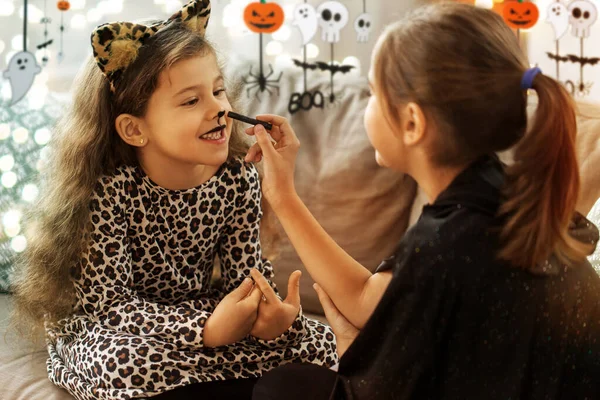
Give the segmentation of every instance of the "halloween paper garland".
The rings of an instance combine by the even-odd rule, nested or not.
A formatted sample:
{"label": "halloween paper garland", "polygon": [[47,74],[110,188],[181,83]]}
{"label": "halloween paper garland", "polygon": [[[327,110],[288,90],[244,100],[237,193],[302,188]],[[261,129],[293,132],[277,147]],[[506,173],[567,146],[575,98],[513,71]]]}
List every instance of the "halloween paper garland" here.
{"label": "halloween paper garland", "polygon": [[11,88],[12,96],[9,106],[12,106],[19,102],[27,93],[32,86],[35,76],[41,72],[41,68],[37,63],[35,56],[31,53],[27,51],[27,35],[28,13],[28,1],[24,0],[23,33],[23,51],[16,53],[9,62],[7,70],[4,70],[3,77],[9,80]]}
{"label": "halloween paper garland", "polygon": [[340,32],[347,24],[349,20],[349,11],[345,5],[338,1],[326,1],[318,6],[316,10],[318,18],[318,23],[321,29],[321,37],[322,41],[330,43],[337,43],[340,39]]}
{"label": "halloween paper garland", "polygon": [[511,27],[518,30],[532,28],[539,21],[539,8],[532,2],[526,2],[522,0],[506,2],[503,13],[503,17],[506,23]]}
{"label": "halloween paper garland", "polygon": [[370,34],[372,27],[372,19],[371,15],[367,11],[366,4],[366,0],[363,0],[363,13],[358,16],[355,20],[354,24],[354,28],[357,33],[357,41],[360,43],[368,43]]}
{"label": "halloween paper garland", "polygon": [[48,51],[48,47],[53,43],[53,39],[48,40],[48,24],[51,24],[51,19],[47,15],[47,0],[44,0],[44,16],[41,20],[40,23],[44,24],[44,42],[36,47],[39,50],[44,49],[42,60],[42,66],[46,66],[49,60]]}
{"label": "halloween paper garland", "polygon": [[336,97],[334,87],[334,75],[340,72],[346,74],[356,67],[349,65],[339,65],[335,64],[334,51],[334,45],[335,44],[331,43],[331,63],[317,62],[317,67],[321,70],[330,71],[330,83],[331,91],[329,97],[330,103],[335,103]]}
{"label": "halloween paper garland", "polygon": [[307,70],[317,70],[317,64],[307,62],[307,44],[313,39],[317,32],[318,28],[318,18],[315,8],[304,0],[304,3],[297,6],[294,12],[294,18],[292,24],[298,28],[302,37],[303,51],[303,61],[293,59],[294,64],[303,69],[303,84],[304,90],[302,93],[296,92],[292,93],[288,105],[288,111],[292,115],[301,110],[308,111],[314,108],[324,108],[324,96],[321,92],[317,90],[312,93],[307,90]]}
{"label": "halloween paper garland", "polygon": [[529,29],[535,26],[539,19],[539,10],[536,4],[532,2],[526,2],[523,0],[516,0],[514,1],[507,1],[504,3],[503,18],[507,25],[516,30],[520,43],[520,34],[522,29]]}
{"label": "halloween paper garland", "polygon": [[570,3],[568,9],[571,15],[570,24],[571,22],[572,32],[573,36],[583,39],[587,39],[590,35],[591,26],[598,20],[598,11],[594,3],[588,0],[575,0]]}
{"label": "halloween paper garland", "polygon": [[330,79],[331,91],[329,97],[330,103],[334,103],[336,99],[334,87],[334,75],[339,72],[346,73],[350,72],[355,67],[348,65],[335,65],[334,50],[335,43],[339,42],[341,30],[348,24],[349,18],[349,13],[347,7],[339,1],[327,1],[317,6],[317,14],[319,17],[319,24],[322,31],[322,40],[326,42],[330,43],[331,55],[331,63],[317,62],[316,64],[319,69],[330,72]]}
{"label": "halloween paper garland", "polygon": [[61,63],[64,57],[63,46],[63,37],[65,29],[64,24],[64,13],[70,9],[70,2],[66,0],[59,0],[57,3],[57,7],[61,12],[60,38],[60,49],[58,55],[58,61]]}
{"label": "halloween paper garland", "polygon": [[[546,21],[551,24],[554,32],[556,48],[556,56],[560,55],[560,40],[568,30],[569,26],[569,12],[567,8],[564,4],[557,0],[555,3],[550,4],[548,8]],[[556,61],[556,79],[560,81],[560,64],[557,58]]]}
{"label": "halloween paper garland", "polygon": [[282,8],[274,2],[268,3],[264,0],[260,0],[260,2],[253,2],[247,5],[244,11],[244,21],[246,25],[251,31],[259,34],[259,71],[257,75],[252,73],[253,68],[250,66],[249,76],[244,78],[244,82],[247,86],[247,94],[250,98],[250,92],[254,89],[256,98],[259,99],[258,94],[266,91],[270,94],[274,94],[271,89],[276,89],[279,95],[279,88],[278,84],[282,76],[282,71],[275,80],[269,78],[274,75],[273,67],[269,64],[270,72],[266,75],[264,74],[263,59],[263,34],[276,32],[283,24],[285,16]]}
{"label": "halloween paper garland", "polygon": [[317,32],[318,28],[318,19],[316,9],[311,5],[307,3],[307,0],[304,0],[304,4],[299,4],[295,9],[292,25],[298,28],[302,37],[302,45],[305,46],[313,39]]}
{"label": "halloween paper garland", "polygon": [[[308,111],[315,107],[323,108],[325,104],[324,96],[319,90],[313,93],[307,92],[307,70],[321,70],[330,72],[330,83],[331,91],[329,95],[329,103],[335,103],[336,99],[334,84],[334,77],[338,72],[347,73],[356,67],[349,65],[341,65],[335,64],[335,43],[339,42],[341,30],[349,23],[349,13],[347,7],[338,1],[327,1],[319,5],[316,9],[306,2],[295,9],[293,25],[297,26],[302,36],[304,49],[303,48],[304,61],[293,60],[295,65],[302,68],[304,73],[304,93],[293,93],[288,104],[288,111],[293,114],[301,110]],[[331,63],[324,62],[308,63],[306,59],[306,45],[315,35],[319,27],[321,31],[321,40],[330,44],[331,54]]]}
{"label": "halloween paper garland", "polygon": [[278,30],[283,24],[285,15],[283,9],[276,3],[267,3],[266,0],[262,0],[259,2],[255,2],[248,4],[244,11],[244,20],[248,28],[255,33],[272,33]]}
{"label": "halloween paper garland", "polygon": [[[589,94],[594,82],[585,82],[584,75],[584,66],[589,65],[594,66],[600,63],[600,57],[584,57],[585,40],[590,36],[591,27],[598,21],[598,9],[590,0],[574,0],[567,4],[558,1],[551,4],[548,9],[548,16],[547,20],[553,27],[556,46],[556,53],[547,52],[548,57],[556,62],[556,79],[560,81],[560,63],[567,62],[575,63],[580,65],[580,80],[576,83],[570,80],[564,82],[565,87],[569,90],[572,95],[585,96]],[[571,26],[571,34],[580,40],[580,55],[568,54],[564,56],[560,55],[559,41],[567,32]]]}

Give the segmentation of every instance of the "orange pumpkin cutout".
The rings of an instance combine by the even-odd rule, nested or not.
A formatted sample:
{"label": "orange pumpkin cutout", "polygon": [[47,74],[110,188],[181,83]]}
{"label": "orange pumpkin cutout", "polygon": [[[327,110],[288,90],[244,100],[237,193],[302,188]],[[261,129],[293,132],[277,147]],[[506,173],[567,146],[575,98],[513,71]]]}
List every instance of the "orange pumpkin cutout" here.
{"label": "orange pumpkin cutout", "polygon": [[70,3],[69,1],[61,0],[62,1],[58,1],[57,6],[59,10],[64,11],[68,11],[70,8]]}
{"label": "orange pumpkin cutout", "polygon": [[533,2],[523,2],[523,0],[517,1],[508,1],[504,3],[503,17],[506,23],[511,27],[515,29],[528,29],[533,27],[538,22],[539,16],[539,9]]}
{"label": "orange pumpkin cutout", "polygon": [[252,32],[259,33],[272,33],[278,30],[283,25],[284,19],[284,11],[277,3],[266,3],[266,0],[262,0],[259,2],[250,3],[245,9],[244,14],[244,21],[246,25]]}

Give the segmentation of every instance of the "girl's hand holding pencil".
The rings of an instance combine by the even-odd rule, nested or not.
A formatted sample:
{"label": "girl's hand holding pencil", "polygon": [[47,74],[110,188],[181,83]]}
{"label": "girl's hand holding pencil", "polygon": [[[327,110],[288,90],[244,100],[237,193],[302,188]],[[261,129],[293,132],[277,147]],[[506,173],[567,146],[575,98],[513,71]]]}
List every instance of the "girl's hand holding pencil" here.
{"label": "girl's hand holding pencil", "polygon": [[262,184],[262,190],[265,197],[277,213],[277,206],[295,194],[294,178],[295,162],[300,143],[294,131],[285,117],[267,114],[257,116],[257,119],[272,123],[271,139],[261,124],[246,129],[247,134],[256,137],[257,141],[249,150],[245,158],[245,162],[260,162],[264,157],[264,176]]}

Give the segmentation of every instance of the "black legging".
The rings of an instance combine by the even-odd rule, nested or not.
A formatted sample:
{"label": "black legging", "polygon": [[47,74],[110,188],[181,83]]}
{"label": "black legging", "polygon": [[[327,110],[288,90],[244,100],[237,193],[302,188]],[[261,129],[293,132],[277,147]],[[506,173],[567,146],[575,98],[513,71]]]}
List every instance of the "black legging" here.
{"label": "black legging", "polygon": [[336,381],[337,373],[325,367],[318,366],[313,364],[288,364],[265,373],[254,386],[253,400],[330,400]]}
{"label": "black legging", "polygon": [[150,400],[178,400],[195,399],[199,400],[203,399],[226,400],[251,400],[253,388],[257,380],[255,377],[250,379],[237,379],[199,383],[184,386],[171,390],[147,399]]}
{"label": "black legging", "polygon": [[245,400],[329,400],[336,381],[337,374],[330,369],[312,364],[287,364],[264,374],[262,378],[230,380],[198,383],[174,389],[151,398],[148,400],[184,400],[188,399]]}

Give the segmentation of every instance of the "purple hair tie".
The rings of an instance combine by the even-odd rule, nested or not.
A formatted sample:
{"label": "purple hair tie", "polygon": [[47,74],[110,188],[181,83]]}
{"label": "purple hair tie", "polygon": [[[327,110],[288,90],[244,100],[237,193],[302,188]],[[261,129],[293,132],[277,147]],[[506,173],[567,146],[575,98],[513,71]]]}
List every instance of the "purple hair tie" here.
{"label": "purple hair tie", "polygon": [[527,70],[524,74],[522,78],[521,84],[521,88],[524,90],[532,89],[533,87],[533,82],[535,78],[538,74],[542,73],[541,69],[539,67],[535,67]]}

